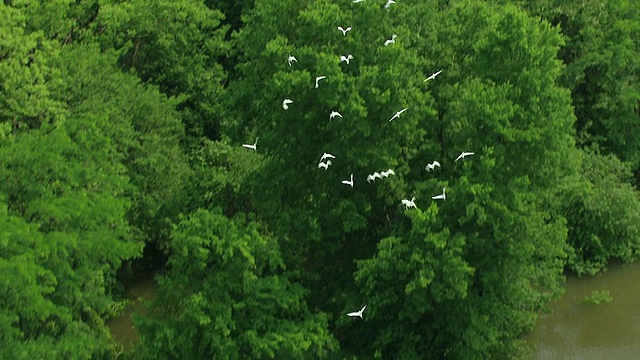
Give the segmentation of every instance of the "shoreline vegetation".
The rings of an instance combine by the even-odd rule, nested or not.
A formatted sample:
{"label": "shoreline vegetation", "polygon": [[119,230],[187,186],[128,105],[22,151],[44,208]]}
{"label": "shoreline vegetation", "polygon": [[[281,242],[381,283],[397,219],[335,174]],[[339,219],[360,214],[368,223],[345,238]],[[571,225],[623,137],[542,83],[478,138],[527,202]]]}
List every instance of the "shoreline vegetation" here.
{"label": "shoreline vegetation", "polygon": [[[11,0],[0,3],[0,252],[0,358],[94,359],[223,358],[233,359],[386,358],[527,358],[529,354],[522,336],[532,329],[540,312],[561,295],[565,274],[594,275],[612,261],[629,263],[637,259],[640,246],[640,45],[640,8],[631,0],[559,1],[346,1],[99,0],[77,1]],[[141,340],[125,353],[104,324],[126,304],[125,284],[149,273],[157,275],[157,291],[145,314],[132,317]],[[612,301],[605,287],[585,298],[590,304]],[[346,315],[367,306],[361,317]]]}

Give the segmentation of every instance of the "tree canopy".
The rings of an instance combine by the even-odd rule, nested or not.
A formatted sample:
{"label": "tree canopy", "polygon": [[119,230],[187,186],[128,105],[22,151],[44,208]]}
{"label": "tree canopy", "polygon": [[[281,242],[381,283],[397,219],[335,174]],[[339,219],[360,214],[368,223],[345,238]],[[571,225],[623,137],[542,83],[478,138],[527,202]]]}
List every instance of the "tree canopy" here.
{"label": "tree canopy", "polygon": [[[636,187],[640,172],[639,8],[630,0],[558,1],[381,1],[260,0],[233,2],[205,0],[8,1],[0,3],[0,282],[0,358],[139,359],[210,358],[238,359],[379,358],[527,358],[523,337],[550,300],[560,296],[565,271],[593,275],[613,260],[634,261],[640,250],[640,201]],[[141,342],[123,356],[104,323],[122,308],[123,273],[134,279],[141,257],[155,257],[159,295],[135,321]],[[366,307],[361,318],[345,315]]]}

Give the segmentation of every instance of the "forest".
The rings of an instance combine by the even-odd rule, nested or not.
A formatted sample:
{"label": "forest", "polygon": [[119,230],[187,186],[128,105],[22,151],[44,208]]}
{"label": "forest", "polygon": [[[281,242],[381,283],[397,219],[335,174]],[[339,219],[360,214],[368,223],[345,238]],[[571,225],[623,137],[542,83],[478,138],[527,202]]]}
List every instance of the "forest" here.
{"label": "forest", "polygon": [[[588,276],[600,272],[610,261],[633,262],[640,253],[640,198],[636,187],[640,178],[640,5],[637,0],[396,0],[4,0],[0,5],[0,237],[0,359],[525,359],[530,356],[524,337],[551,300],[560,297],[567,273]],[[152,267],[158,284],[158,296],[135,321],[141,342],[124,354],[104,323],[123,311],[123,281],[135,277],[142,267]]]}

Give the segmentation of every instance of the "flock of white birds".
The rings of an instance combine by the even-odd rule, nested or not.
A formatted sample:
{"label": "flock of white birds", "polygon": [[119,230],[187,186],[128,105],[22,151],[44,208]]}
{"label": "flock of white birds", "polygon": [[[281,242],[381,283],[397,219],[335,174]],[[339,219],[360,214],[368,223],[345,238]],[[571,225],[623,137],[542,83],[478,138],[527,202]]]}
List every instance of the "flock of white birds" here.
{"label": "flock of white birds", "polygon": [[[369,174],[366,179],[368,183],[374,182],[378,179],[388,178],[391,175],[396,175],[392,168],[388,170]],[[325,152],[321,157],[317,167],[326,170],[332,165],[331,159],[335,159],[334,155]],[[411,200],[405,199],[401,200],[401,204],[405,206],[405,209],[417,208],[415,201],[416,199],[414,195]],[[434,161],[426,165],[425,170],[430,171],[435,170],[436,167],[442,167],[438,161]],[[366,304],[362,309],[356,312],[350,312],[346,316],[363,318],[363,313],[366,308]],[[340,56],[340,62],[344,62],[348,65],[355,58],[350,54]],[[432,196],[432,200],[446,200],[446,187],[442,189],[442,194]],[[347,36],[347,33],[352,30],[352,26],[343,27],[338,25],[337,30],[341,32],[343,36]],[[389,122],[399,118],[409,108],[405,108],[398,111],[390,118]],[[352,173],[349,179],[340,181],[343,184],[354,188],[354,177]],[[474,152],[462,152],[454,161],[465,160],[465,157],[474,155]],[[396,43],[397,34],[393,34],[391,38],[383,43],[385,47]],[[283,110],[288,110],[290,104],[294,103],[292,99],[283,99],[282,106]],[[257,151],[258,137],[253,144],[242,144],[243,147]],[[435,80],[437,76],[441,74],[443,70],[439,70],[428,77],[423,81]],[[321,80],[326,79],[326,76],[317,76],[315,79],[315,89],[319,88]],[[330,121],[337,117],[344,118],[338,111],[332,111],[329,116]],[[291,66],[293,62],[299,62],[294,55],[288,55],[287,60],[288,65]],[[387,0],[384,8],[389,12],[391,4],[396,4],[395,0]],[[359,3],[367,0],[353,0],[353,3]]]}

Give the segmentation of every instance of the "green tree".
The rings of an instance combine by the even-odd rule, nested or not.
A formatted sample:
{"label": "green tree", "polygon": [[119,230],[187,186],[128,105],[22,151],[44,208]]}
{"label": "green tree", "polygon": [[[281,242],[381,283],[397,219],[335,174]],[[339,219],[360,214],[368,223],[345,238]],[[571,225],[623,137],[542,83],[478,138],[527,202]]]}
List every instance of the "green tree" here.
{"label": "green tree", "polygon": [[118,52],[121,66],[126,69],[133,68],[143,81],[156,84],[164,94],[179,99],[179,109],[182,114],[184,123],[189,134],[199,136],[204,135],[211,139],[218,140],[220,136],[220,111],[218,107],[226,75],[218,61],[227,55],[229,49],[224,39],[228,27],[220,25],[224,15],[219,11],[205,7],[202,0],[163,0],[159,1],[135,0],[130,2],[110,1],[100,5],[100,11],[93,25],[96,39],[104,49],[114,49]]}
{"label": "green tree", "polygon": [[[426,130],[420,125],[435,117],[432,97],[423,92],[423,70],[415,51],[404,47],[401,39],[410,37],[411,29],[392,26],[387,11],[372,4],[328,3],[319,1],[281,2],[257,1],[234,45],[243,50],[237,70],[240,78],[229,87],[232,98],[227,108],[238,109],[226,124],[225,131],[233,142],[239,145],[259,135],[258,152],[265,155],[265,163],[260,172],[247,180],[255,208],[281,237],[288,263],[304,269],[318,291],[313,300],[323,304],[338,288],[350,286],[354,257],[371,256],[378,238],[389,234],[399,201],[410,192],[404,177],[410,171],[408,162],[421,146]],[[397,174],[375,184],[366,184],[367,175],[392,168]],[[323,152],[334,154],[333,164],[326,172],[316,166]],[[384,47],[382,43],[394,33],[400,34],[395,46]],[[395,112],[406,107],[410,108],[399,120],[389,121]],[[339,183],[352,175],[356,184],[353,189]],[[286,97],[294,100],[289,110],[284,110],[281,105]],[[345,36],[336,28],[350,25],[354,29]],[[340,55],[352,54],[354,58],[349,64],[340,61]],[[288,54],[296,56],[298,61],[290,67],[287,63]],[[344,118],[328,119],[332,110],[340,112]],[[328,76],[315,88],[315,76]],[[333,302],[333,311],[342,311],[342,306]],[[371,31],[373,23],[379,31]]]}
{"label": "green tree", "polygon": [[18,358],[25,356],[41,357],[100,358],[109,353],[109,347],[102,317],[109,312],[111,301],[107,289],[122,261],[140,255],[142,245],[132,239],[125,216],[130,202],[123,196],[128,180],[123,174],[124,167],[117,163],[109,163],[104,139],[87,122],[81,126],[61,125],[54,128],[48,126],[23,132],[4,138],[0,147],[0,156],[3,160],[0,175],[2,182],[0,188],[8,215],[7,221],[28,222],[22,229],[9,226],[4,227],[3,244],[11,250],[3,252],[3,273],[8,299],[3,304],[3,309],[16,327],[8,349],[17,349]]}
{"label": "green tree", "polygon": [[226,215],[231,217],[239,212],[249,213],[253,208],[250,192],[246,185],[248,177],[252,176],[259,172],[264,162],[263,158],[244,148],[237,146],[231,146],[227,142],[204,140],[200,148],[194,148],[189,156],[189,160],[194,172],[194,187],[191,192],[193,197],[190,201],[191,206],[209,209],[221,207]]}
{"label": "green tree", "polygon": [[[358,270],[355,274],[356,282],[360,284],[363,292],[357,299],[367,299],[366,324],[342,319],[341,324],[349,323],[348,328],[349,337],[342,346],[361,354],[376,353],[378,357],[423,358],[425,354],[445,354],[447,348],[461,335],[454,333],[450,323],[452,317],[450,311],[456,308],[451,305],[467,297],[474,271],[464,258],[465,238],[461,235],[453,236],[439,223],[437,206],[433,203],[426,211],[412,210],[407,213],[412,223],[411,231],[403,237],[391,237],[383,239],[379,242],[376,255],[369,259],[358,261]],[[351,308],[357,307],[361,303],[351,302]]]}
{"label": "green tree", "polygon": [[567,195],[564,208],[568,223],[568,243],[570,247],[568,266],[579,275],[586,273],[594,273],[600,270],[614,257],[627,262],[637,259],[640,248],[640,201],[637,191],[630,185],[632,175],[629,164],[621,162],[615,155],[603,155],[591,151],[584,153],[581,175],[584,187],[575,189]]}
{"label": "green tree", "polygon": [[156,242],[162,246],[169,236],[170,224],[187,205],[192,174],[180,144],[185,135],[180,113],[175,109],[179,106],[176,98],[168,98],[152,85],[146,85],[134,76],[120,72],[116,64],[117,59],[113,52],[100,52],[94,45],[66,45],[57,62],[57,68],[64,80],[55,90],[56,98],[68,105],[69,117],[94,124],[95,131],[104,136],[113,148],[107,155],[124,165],[131,186],[127,188],[127,197],[133,202],[128,215],[129,222],[138,228],[146,240]]}
{"label": "green tree", "polygon": [[621,160],[632,163],[632,169],[637,173],[640,168],[640,60],[640,46],[637,40],[640,36],[640,10],[635,1],[600,0],[588,2],[570,2],[555,0],[528,2],[522,4],[534,13],[561,27],[563,35],[568,39],[559,52],[559,56],[567,66],[563,73],[562,84],[571,89],[577,120],[576,124],[580,141],[584,146],[597,145],[606,154],[616,154]]}
{"label": "green tree", "polygon": [[220,211],[199,210],[184,218],[175,226],[172,241],[172,254],[169,260],[170,272],[159,279],[160,287],[157,300],[153,302],[148,316],[139,318],[137,322],[143,343],[135,351],[135,358],[164,359],[178,358],[263,359],[293,359],[324,358],[335,349],[336,343],[327,330],[326,315],[311,313],[303,301],[304,289],[294,282],[290,273],[285,271],[276,239],[263,234],[257,222],[247,220],[240,216],[228,220]]}
{"label": "green tree", "polygon": [[53,82],[60,80],[50,62],[60,48],[56,43],[48,40],[44,37],[41,31],[29,33],[25,31],[27,17],[20,11],[4,4],[0,4],[0,16],[3,20],[0,26],[0,88],[0,122],[7,122],[15,129],[37,128],[44,122],[63,121],[65,116],[64,105],[54,100],[50,88]]}

